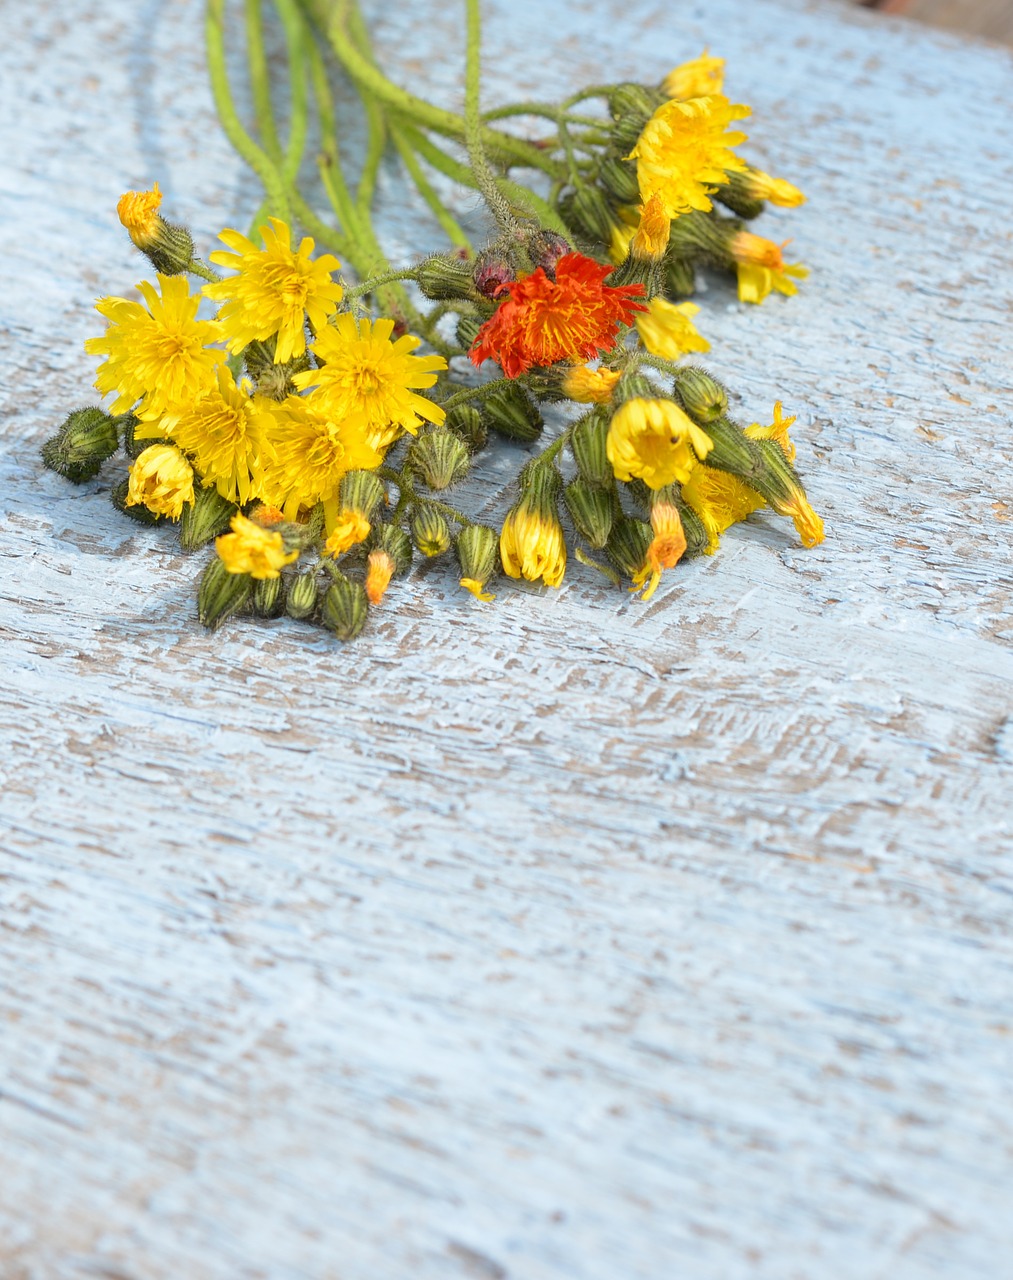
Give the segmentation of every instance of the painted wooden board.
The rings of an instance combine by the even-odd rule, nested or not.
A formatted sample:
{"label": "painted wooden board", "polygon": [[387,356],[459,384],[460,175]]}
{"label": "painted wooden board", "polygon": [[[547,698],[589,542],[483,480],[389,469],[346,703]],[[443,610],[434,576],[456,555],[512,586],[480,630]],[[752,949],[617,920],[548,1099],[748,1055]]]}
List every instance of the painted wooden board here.
{"label": "painted wooden board", "polygon": [[[771,0],[490,4],[489,101],[623,75],[654,78],[708,42],[729,58],[731,96],[754,104],[750,155],[807,189],[810,205],[765,221],[814,271],[798,298],[749,310],[713,281],[700,319],[745,420],[765,418],[775,397],[798,414],[799,461],[829,532],[822,548],[804,552],[784,522],[756,515],[716,555],[679,568],[646,606],[574,569],[558,594],[503,588],[493,608],[475,605],[442,567],[414,573],[356,647],[283,621],[205,636],[191,616],[196,560],[113,512],[98,484],[75,488],[39,468],[37,448],[70,406],[88,402],[95,296],[125,290],[143,273],[111,214],[120,191],[159,179],[173,213],[209,233],[248,219],[258,193],[216,128],[205,83],[198,2],[61,1],[18,11],[0,50],[0,236],[3,240],[0,576],[0,1274],[6,1280],[388,1280],[614,1280],[1013,1277],[1013,1098],[1011,452],[1010,54],[835,6]],[[428,1],[379,14],[385,54],[440,101],[457,102],[461,14]],[[383,175],[387,243],[396,258],[435,238],[391,170]]]}

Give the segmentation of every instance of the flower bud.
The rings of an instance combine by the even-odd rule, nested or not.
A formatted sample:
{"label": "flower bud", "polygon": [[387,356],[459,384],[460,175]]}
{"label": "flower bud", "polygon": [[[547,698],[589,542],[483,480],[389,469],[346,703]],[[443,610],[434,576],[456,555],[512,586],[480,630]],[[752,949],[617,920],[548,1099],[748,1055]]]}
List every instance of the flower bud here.
{"label": "flower bud", "polygon": [[563,236],[552,230],[540,229],[530,239],[528,249],[535,270],[540,266],[551,279],[555,279],[555,267],[560,258],[571,252],[571,245]]}
{"label": "flower bud", "polygon": [[658,393],[656,387],[644,374],[637,372],[628,372],[623,375],[618,384],[612,398],[613,405],[618,406],[632,399],[656,397]]}
{"label": "flower bud", "polygon": [[257,580],[253,591],[252,602],[253,612],[258,616],[265,618],[274,618],[281,614],[285,606],[285,596],[282,578],[278,576],[273,578],[266,578]]}
{"label": "flower bud", "polygon": [[470,350],[476,339],[483,322],[483,318],[473,315],[462,315],[458,321],[455,333],[456,343],[466,350]]}
{"label": "flower bud", "polygon": [[665,281],[668,295],[675,298],[685,298],[691,296],[696,290],[696,273],[692,261],[675,257],[669,254],[665,262]]}
{"label": "flower bud", "polygon": [[198,590],[197,604],[199,621],[207,628],[215,630],[228,618],[244,607],[252,594],[253,580],[248,574],[230,573],[221,559],[216,555],[209,563],[202,576]]}
{"label": "flower bud", "polygon": [[315,612],[318,596],[317,574],[315,569],[294,575],[288,582],[284,609],[291,618],[299,620],[307,618]]}
{"label": "flower bud", "polygon": [[635,165],[616,154],[610,153],[601,161],[599,171],[599,180],[604,188],[614,199],[623,204],[637,204],[640,198]]}
{"label": "flower bud", "polygon": [[653,536],[651,526],[642,520],[621,516],[614,524],[606,548],[608,557],[622,573],[632,578],[639,574],[647,563],[648,552]]}
{"label": "flower bud", "polygon": [[695,210],[677,217],[671,224],[669,245],[671,257],[685,261],[705,263],[729,269],[735,266],[735,259],[729,244],[731,238],[742,231],[742,223],[737,219],[720,218]]}
{"label": "flower bud", "polygon": [[161,523],[165,520],[164,516],[151,511],[146,506],[128,503],[129,489],[129,479],[124,479],[110,491],[110,499],[114,507],[123,514],[140,524],[149,526]]}
{"label": "flower bud", "polygon": [[625,83],[615,87],[609,98],[609,109],[613,120],[612,139],[615,149],[625,155],[634,147],[650,117],[666,99],[661,92],[636,83]]}
{"label": "flower bud", "polygon": [[265,341],[252,341],[242,350],[246,372],[253,382],[256,392],[280,403],[297,390],[292,375],[310,369],[309,356],[306,352],[285,362],[275,363],[276,339]]}
{"label": "flower bud", "polygon": [[341,576],[336,578],[324,596],[321,614],[322,622],[343,641],[351,641],[363,630],[368,614],[368,604],[366,592],[362,585]]}
{"label": "flower bud", "polygon": [[413,552],[410,538],[399,526],[388,523],[375,526],[366,545],[371,550],[380,550],[389,555],[393,565],[392,574],[399,575],[405,573],[411,565]]}
{"label": "flower bud", "polygon": [[373,471],[367,470],[348,471],[342,478],[339,491],[340,507],[356,512],[370,519],[386,493],[383,483]]}
{"label": "flower bud", "polygon": [[237,510],[236,504],[223,497],[214,486],[195,489],[194,502],[183,508],[180,530],[180,546],[185,551],[193,551],[226,531]]}
{"label": "flower bud", "polygon": [[615,221],[605,197],[599,188],[582,183],[575,191],[569,210],[570,219],[576,230],[593,240],[607,245],[611,242]]}
{"label": "flower bud", "polygon": [[151,444],[151,439],[137,439],[135,433],[137,428],[140,424],[138,419],[132,412],[119,415],[114,415],[112,420],[118,434],[121,438],[123,450],[132,461]]}
{"label": "flower bud", "polygon": [[498,568],[498,539],[495,529],[477,524],[464,527],[458,535],[456,542],[456,550],[461,569],[460,583],[478,599],[486,601],[494,598],[483,590]]}
{"label": "flower bud", "polygon": [[445,428],[451,431],[463,441],[470,454],[474,455],[483,449],[488,441],[488,429],[484,422],[480,411],[474,404],[462,403],[449,410],[445,422]]}
{"label": "flower bud", "polygon": [[119,443],[115,420],[97,406],[77,410],[68,415],[57,435],[46,441],[41,450],[44,465],[75,483],[81,483],[97,475],[103,461],[115,452]]}
{"label": "flower bud", "polygon": [[428,557],[434,557],[444,553],[450,548],[452,542],[450,528],[444,515],[429,503],[421,502],[415,505],[411,521],[411,534],[416,546],[422,554]]}
{"label": "flower bud", "polygon": [[727,413],[728,399],[724,386],[699,366],[688,366],[677,371],[674,378],[674,389],[675,397],[695,421],[705,426]]}
{"label": "flower bud", "polygon": [[505,290],[506,286],[516,278],[516,271],[505,255],[490,249],[479,256],[474,266],[472,276],[475,289],[483,296],[490,299],[495,299]]}
{"label": "flower bud", "polygon": [[452,431],[438,428],[418,437],[408,449],[407,458],[408,464],[432,491],[442,491],[462,479],[469,469],[470,461],[467,445]]}
{"label": "flower bud", "polygon": [[563,579],[567,557],[564,533],[557,514],[557,500],[562,481],[554,465],[536,460],[524,469],[520,477],[521,495],[504,520],[500,536],[500,557],[505,572],[511,577],[535,581],[541,578],[547,586],[558,587]]}
{"label": "flower bud", "polygon": [[613,524],[615,509],[613,492],[589,483],[579,476],[567,486],[564,492],[564,502],[577,530],[593,548],[601,548],[606,544]]}
{"label": "flower bud", "polygon": [[475,286],[473,282],[473,264],[469,259],[453,254],[437,254],[425,259],[417,269],[416,280],[423,295],[430,300],[459,300],[474,298]]}
{"label": "flower bud", "polygon": [[536,405],[521,387],[515,385],[498,388],[484,398],[485,415],[490,426],[504,437],[526,443],[534,442],[541,434],[545,424]]}
{"label": "flower bud", "polygon": [[570,436],[570,447],[581,476],[588,484],[604,488],[611,487],[613,480],[612,466],[607,457],[606,447],[609,425],[609,415],[603,408],[593,410],[577,421]]}
{"label": "flower bud", "polygon": [[194,260],[194,244],[191,234],[185,226],[169,223],[157,212],[162,198],[156,182],[150,192],[128,192],[121,197],[117,205],[117,214],[135,246],[141,250],[159,273],[169,276],[187,273]]}
{"label": "flower bud", "polygon": [[740,218],[751,221],[764,211],[765,201],[749,193],[745,174],[735,170],[730,170],[725,173],[727,181],[714,192],[714,198]]}

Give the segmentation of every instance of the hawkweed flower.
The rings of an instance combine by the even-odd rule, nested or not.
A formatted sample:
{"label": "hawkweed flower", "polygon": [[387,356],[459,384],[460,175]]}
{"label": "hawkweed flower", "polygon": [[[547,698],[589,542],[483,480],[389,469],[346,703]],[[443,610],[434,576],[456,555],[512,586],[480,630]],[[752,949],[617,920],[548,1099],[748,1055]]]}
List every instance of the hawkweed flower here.
{"label": "hawkweed flower", "polygon": [[231,352],[238,353],[253,341],[263,341],[277,335],[274,362],[283,363],[305,354],[305,319],[318,334],[344,294],[331,275],[340,265],[334,256],[326,253],[313,261],[314,240],[304,237],[296,251],[291,248],[291,232],[284,220],[269,218],[270,225],[260,228],[265,247],[261,250],[237,230],[225,229],[219,237],[233,252],[217,251],[210,255],[211,262],[236,270],[238,274],[203,287],[207,296],[223,304],[217,314]]}
{"label": "hawkweed flower", "polygon": [[365,587],[366,595],[370,604],[375,606],[380,604],[394,574],[396,562],[386,549],[374,549],[368,554]]}
{"label": "hawkweed flower", "polygon": [[765,500],[738,477],[702,464],[693,469],[682,488],[682,498],[700,518],[706,531],[708,541],[704,554],[713,554],[718,546],[720,535],[733,525],[745,519],[749,514],[765,505]]}
{"label": "hawkweed flower", "polygon": [[503,567],[508,576],[533,581],[541,578],[547,586],[558,587],[563,579],[566,563],[566,546],[562,527],[557,514],[557,501],[560,484],[560,478],[554,467],[536,463],[522,480],[522,496],[507,514],[500,533],[500,554]]}
{"label": "hawkweed flower", "polygon": [[117,215],[136,247],[144,251],[151,247],[157,242],[162,219],[158,212],[162,201],[162,196],[157,181],[150,191],[141,192],[130,191],[121,196],[117,204]]}
{"label": "hawkweed flower", "polygon": [[645,562],[633,576],[633,590],[639,589],[647,584],[642,597],[644,601],[649,600],[659,584],[663,570],[674,567],[686,551],[687,541],[678,507],[673,496],[663,491],[655,495],[651,505],[650,520],[653,536],[647,550]]}
{"label": "hawkweed flower", "polygon": [[669,98],[683,100],[720,94],[723,88],[725,59],[709,56],[706,47],[699,56],[673,68],[661,83],[661,91]]}
{"label": "hawkweed flower", "polygon": [[708,211],[713,207],[709,195],[727,181],[726,171],[742,168],[744,164],[731,149],[746,140],[746,134],[728,130],[731,123],[748,115],[749,107],[730,103],[723,95],[715,94],[683,102],[673,99],[660,106],[649,119],[630,155],[637,160],[637,174],[642,200],[646,203],[656,193],[668,218],[674,218],[693,209]]}
{"label": "hawkweed flower", "polygon": [[280,531],[267,529],[238,512],[231,520],[231,532],[216,539],[216,551],[227,571],[232,574],[244,574],[256,579],[277,578],[283,566],[294,562],[298,557],[298,550],[286,551],[283,536]]}
{"label": "hawkweed flower", "polygon": [[698,305],[690,302],[672,303],[661,297],[651,299],[648,313],[637,316],[635,324],[642,344],[651,354],[674,361],[689,353],[710,351],[710,343],[698,332],[692,319],[701,310]]}
{"label": "hawkweed flower", "polygon": [[351,422],[371,438],[375,448],[382,451],[403,432],[416,433],[423,420],[440,424],[446,416],[443,408],[416,393],[435,384],[438,372],[447,369],[447,361],[440,355],[416,356],[412,354],[422,341],[407,333],[391,342],[395,322],[389,318],[356,320],[345,312],[316,336],[312,348],[322,367],[295,374],[293,381],[302,390],[316,386],[315,398],[334,422]]}
{"label": "hawkweed flower", "polygon": [[685,483],[697,461],[705,458],[712,446],[709,436],[671,399],[635,397],[621,404],[611,419],[606,445],[607,455],[616,477],[621,480],[641,479],[652,489],[659,489],[674,482]]}
{"label": "hawkweed flower", "polygon": [[806,198],[800,189],[784,179],[776,178],[762,171],[747,165],[743,173],[738,176],[737,183],[746,196],[752,199],[766,201],[776,206],[788,208],[797,207],[804,203]]}
{"label": "hawkweed flower", "polygon": [[776,271],[783,270],[782,246],[770,240],[747,231],[735,231],[727,240],[728,251],[737,264],[760,266]]}
{"label": "hawkweed flower", "polygon": [[636,312],[643,309],[641,284],[613,287],[604,284],[612,269],[578,253],[570,253],[557,260],[555,280],[551,280],[542,268],[505,286],[506,295],[491,318],[482,326],[469,354],[473,364],[480,365],[486,358],[495,360],[508,378],[516,378],[532,367],[546,367],[560,360],[585,361],[615,349],[620,324],[630,324]]}
{"label": "hawkweed flower", "polygon": [[142,505],[153,513],[177,520],[181,517],[184,507],[194,501],[194,476],[192,467],[180,451],[171,445],[154,444],[141,452],[130,467],[126,502],[127,506]]}
{"label": "hawkweed flower", "polygon": [[137,284],[145,304],[109,296],[96,303],[96,310],[111,322],[103,336],[85,340],[86,353],[107,356],[98,369],[94,384],[103,395],[116,394],[112,412],[125,413],[141,400],[143,416],[158,416],[191,400],[214,379],[215,368],[224,361],[226,353],[209,345],[222,337],[218,322],[196,319],[200,296],[191,294],[186,276],[157,275],[160,292],[147,280]]}
{"label": "hawkweed flower", "polygon": [[739,301],[747,303],[760,304],[774,291],[789,297],[797,293],[796,280],[806,279],[810,271],[800,263],[784,264],[779,268],[740,262],[737,266],[737,285]]}
{"label": "hawkweed flower", "polygon": [[755,440],[771,440],[778,444],[789,463],[794,463],[796,456],[796,449],[788,434],[788,430],[796,422],[796,416],[784,418],[782,401],[776,401],[773,407],[773,422],[766,427],[756,422],[745,428],[744,435]]}
{"label": "hawkweed flower", "polygon": [[[592,403],[603,404],[608,403],[621,375],[619,371],[606,368],[592,369],[585,365],[577,365],[567,369],[563,377],[561,388],[566,397],[578,403]],[[639,315],[637,321],[639,327],[640,319]]]}
{"label": "hawkweed flower", "polygon": [[333,523],[333,527],[325,542],[325,550],[329,556],[337,558],[367,538],[372,528],[370,520],[361,512],[341,508]]}

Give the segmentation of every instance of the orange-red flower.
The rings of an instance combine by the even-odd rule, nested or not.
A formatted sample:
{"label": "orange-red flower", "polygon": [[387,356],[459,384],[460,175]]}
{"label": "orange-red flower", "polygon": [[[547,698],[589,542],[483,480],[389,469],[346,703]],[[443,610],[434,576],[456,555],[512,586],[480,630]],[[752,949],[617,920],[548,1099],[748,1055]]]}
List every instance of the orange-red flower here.
{"label": "orange-red flower", "polygon": [[507,295],[491,318],[481,327],[469,354],[476,366],[488,358],[498,362],[507,378],[516,378],[532,367],[546,367],[560,360],[587,361],[612,350],[616,345],[618,324],[631,324],[635,313],[646,309],[637,299],[645,293],[642,285],[607,286],[604,282],[613,269],[576,252],[562,256],[555,266],[556,279],[552,281],[541,267],[525,277],[505,285]]}

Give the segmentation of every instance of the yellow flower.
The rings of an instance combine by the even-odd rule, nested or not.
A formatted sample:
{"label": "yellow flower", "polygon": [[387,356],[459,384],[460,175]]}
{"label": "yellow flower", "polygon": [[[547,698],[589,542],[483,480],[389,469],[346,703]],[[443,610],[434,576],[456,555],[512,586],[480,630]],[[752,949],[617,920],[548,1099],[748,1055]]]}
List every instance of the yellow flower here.
{"label": "yellow flower", "polygon": [[739,301],[760,305],[774,290],[787,296],[794,295],[797,291],[796,279],[805,279],[809,274],[808,269],[801,264],[784,264],[780,269],[740,262],[737,266],[737,280]]}
{"label": "yellow flower", "polygon": [[824,525],[822,519],[813,509],[802,491],[798,489],[789,499],[781,501],[777,507],[778,512],[791,518],[804,546],[810,548],[820,544],[824,539]]}
{"label": "yellow flower", "polygon": [[371,470],[383,460],[368,438],[361,420],[335,412],[330,402],[314,393],[308,397],[290,396],[279,404],[274,404],[271,437],[273,456],[269,462],[264,487],[271,500],[284,510],[286,519],[294,519],[300,507],[334,499],[344,474],[353,470]]}
{"label": "yellow flower", "polygon": [[732,122],[749,114],[749,107],[731,103],[719,93],[682,102],[673,99],[661,105],[649,120],[629,157],[637,159],[638,185],[644,203],[657,193],[668,218],[674,218],[693,209],[708,211],[713,207],[708,195],[727,181],[726,171],[744,169],[744,163],[730,149],[746,140],[746,134],[726,131]]}
{"label": "yellow flower", "polygon": [[375,606],[380,604],[392,578],[395,568],[395,563],[392,557],[385,549],[374,549],[368,555],[365,589],[369,603]]}
{"label": "yellow flower", "polygon": [[728,240],[728,250],[737,263],[761,266],[777,271],[782,270],[784,265],[782,255],[781,246],[770,240],[747,231],[737,231]]}
{"label": "yellow flower", "polygon": [[676,67],[666,76],[661,85],[661,91],[670,98],[681,100],[719,94],[722,90],[725,59],[708,56],[706,47],[701,55]]}
{"label": "yellow flower", "polygon": [[231,520],[231,532],[216,539],[216,551],[230,574],[244,573],[258,579],[271,579],[279,577],[281,568],[298,558],[299,551],[285,552],[283,535],[277,531],[269,531],[238,512]]}
{"label": "yellow flower", "polygon": [[620,224],[613,224],[608,255],[613,263],[620,264],[625,261],[629,253],[629,249],[637,229],[628,223],[624,222]]}
{"label": "yellow flower", "polygon": [[690,352],[707,352],[711,345],[697,330],[691,319],[700,311],[699,305],[689,302],[675,304],[657,296],[650,301],[649,311],[638,315],[635,322],[637,330],[644,347],[652,354],[673,361]]}
{"label": "yellow flower", "polygon": [[325,549],[328,555],[336,558],[364,540],[371,531],[371,523],[363,512],[343,508],[339,511],[332,530],[325,543]]}
{"label": "yellow flower", "polygon": [[117,214],[121,223],[127,230],[132,241],[139,248],[143,249],[157,242],[161,220],[158,211],[162,201],[162,196],[156,181],[151,191],[124,193],[117,204]]}
{"label": "yellow flower", "polygon": [[685,483],[698,459],[704,459],[713,446],[710,437],[699,427],[670,399],[633,398],[621,405],[612,418],[606,443],[606,453],[617,478],[624,481],[640,478],[652,489],[659,489],[675,481]]}
{"label": "yellow flower", "polygon": [[780,446],[788,462],[794,463],[796,455],[796,449],[788,434],[788,429],[796,422],[796,415],[784,419],[782,401],[777,401],[773,409],[773,423],[768,426],[762,426],[755,422],[745,429],[744,433],[747,437],[757,440],[773,440]]}
{"label": "yellow flower", "polygon": [[603,368],[592,369],[585,365],[576,365],[567,370],[563,379],[561,389],[566,397],[579,403],[607,403],[621,375],[619,371]]}
{"label": "yellow flower", "polygon": [[686,550],[687,541],[678,509],[672,501],[663,499],[654,503],[651,510],[651,524],[654,536],[649,546],[645,563],[633,577],[633,590],[641,588],[649,577],[650,581],[641,599],[645,602],[650,599],[659,584],[663,569],[675,567]]}
{"label": "yellow flower", "polygon": [[117,393],[111,412],[127,412],[143,397],[142,410],[146,416],[159,415],[195,397],[213,378],[214,368],[225,359],[225,353],[208,345],[221,337],[217,322],[196,320],[200,297],[190,295],[187,277],[158,275],[161,297],[150,282],[142,281],[138,285],[147,306],[118,297],[102,298],[95,309],[112,322],[103,336],[85,340],[85,352],[107,356],[98,370],[94,384],[102,394]]}
{"label": "yellow flower", "polygon": [[668,246],[671,226],[671,218],[666,212],[660,195],[655,191],[645,203],[641,211],[640,220],[630,245],[630,253],[641,260],[658,261],[664,256]]}
{"label": "yellow flower", "polygon": [[175,417],[138,429],[140,438],[149,437],[169,424],[173,439],[179,448],[192,457],[204,484],[214,484],[222,496],[243,505],[252,498],[264,496],[265,467],[272,457],[270,438],[273,428],[274,402],[265,397],[251,396],[245,379],[237,386],[228,367],[221,366],[216,381]]}
{"label": "yellow flower", "polygon": [[415,392],[434,385],[439,371],[447,368],[446,360],[440,355],[415,356],[411,354],[422,342],[408,333],[391,342],[394,321],[386,317],[373,322],[365,318],[358,321],[345,312],[317,336],[312,348],[323,367],[296,374],[293,380],[300,389],[315,386],[330,415],[337,421],[352,419],[374,438],[375,447],[383,449],[403,430],[415,434],[423,419],[441,425],[446,411]]}
{"label": "yellow flower", "polygon": [[754,199],[762,199],[780,207],[796,207],[805,202],[806,197],[798,188],[786,180],[775,178],[762,171],[748,167],[743,182],[743,189],[748,196]]}
{"label": "yellow flower", "polygon": [[553,511],[547,507],[541,508],[529,495],[525,495],[509,512],[502,527],[500,538],[500,554],[503,567],[508,576],[533,581],[541,578],[547,586],[558,587],[563,579],[566,563],[566,547],[562,528]]}
{"label": "yellow flower", "polygon": [[764,506],[764,499],[740,479],[730,474],[701,464],[694,468],[682,488],[682,497],[702,520],[708,535],[706,554],[712,554],[717,548],[720,535],[734,524],[743,520],[752,512]]}
{"label": "yellow flower", "polygon": [[490,602],[495,599],[495,595],[485,590],[485,583],[476,579],[462,577],[459,580],[459,585],[467,590],[478,600],[482,602]]}
{"label": "yellow flower", "polygon": [[155,444],[143,450],[130,467],[126,505],[142,505],[155,514],[166,516],[173,520],[179,519],[185,505],[194,501],[194,480],[192,467],[178,450],[170,445]]}
{"label": "yellow flower", "polygon": [[288,225],[280,219],[270,218],[270,226],[260,228],[265,247],[259,250],[246,236],[228,228],[218,237],[235,252],[216,251],[210,255],[212,263],[236,269],[239,274],[205,286],[203,291],[213,300],[225,302],[218,314],[232,353],[240,352],[253,341],[264,341],[277,334],[274,359],[277,364],[305,354],[305,317],[315,332],[322,330],[343,295],[342,287],[331,280],[331,273],[341,265],[328,253],[312,261],[314,241],[307,236],[293,252]]}

